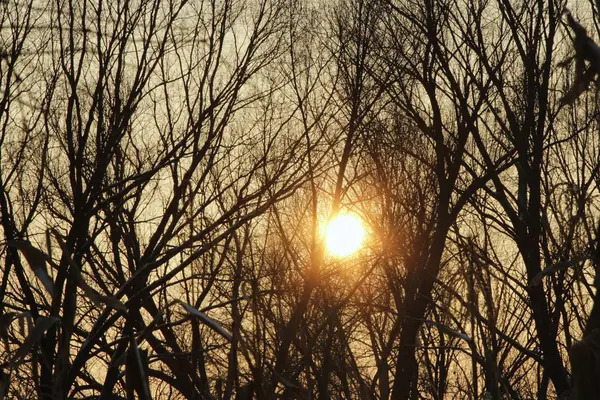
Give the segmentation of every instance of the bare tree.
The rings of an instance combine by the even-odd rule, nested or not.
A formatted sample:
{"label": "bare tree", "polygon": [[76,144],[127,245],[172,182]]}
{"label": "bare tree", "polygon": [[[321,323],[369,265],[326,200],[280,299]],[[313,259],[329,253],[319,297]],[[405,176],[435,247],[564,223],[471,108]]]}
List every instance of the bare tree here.
{"label": "bare tree", "polygon": [[[589,47],[598,33],[597,4],[590,2],[593,20],[574,7],[567,21],[563,2],[441,1],[340,0],[333,4],[296,0],[101,1],[11,2],[0,3],[0,219],[2,227],[0,298],[0,398],[142,398],[273,399],[560,398],[593,398],[598,371],[581,366],[597,360],[598,296],[598,109],[591,75],[569,35],[584,28]],[[360,214],[369,234],[363,249],[346,258],[335,258],[325,247],[324,226],[345,210]],[[579,61],[573,68],[568,61],[574,52]]]}

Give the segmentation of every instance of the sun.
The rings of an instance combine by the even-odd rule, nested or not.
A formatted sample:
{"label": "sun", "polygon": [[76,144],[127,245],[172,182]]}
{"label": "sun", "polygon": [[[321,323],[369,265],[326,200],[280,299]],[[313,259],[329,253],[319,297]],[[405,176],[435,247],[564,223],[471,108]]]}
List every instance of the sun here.
{"label": "sun", "polygon": [[343,257],[347,256],[358,250],[361,246],[365,236],[365,232],[360,218],[353,214],[340,214],[327,224],[325,240],[328,252],[334,256]]}

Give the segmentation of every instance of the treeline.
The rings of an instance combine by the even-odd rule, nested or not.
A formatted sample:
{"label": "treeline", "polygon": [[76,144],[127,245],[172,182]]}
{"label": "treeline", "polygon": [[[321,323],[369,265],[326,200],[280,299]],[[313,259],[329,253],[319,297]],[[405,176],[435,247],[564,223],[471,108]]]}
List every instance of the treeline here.
{"label": "treeline", "polygon": [[[600,35],[599,6],[591,0],[569,5],[574,19],[587,29],[588,42],[574,42],[576,29],[565,20],[566,2],[550,0],[337,0],[333,3],[301,0],[164,0],[77,1],[7,0],[0,3],[0,341],[0,399],[253,399],[594,399],[600,388],[599,299],[600,120],[594,55],[582,56]],[[324,247],[323,226],[340,211],[360,214],[368,231],[364,249],[344,259],[331,256]]]}

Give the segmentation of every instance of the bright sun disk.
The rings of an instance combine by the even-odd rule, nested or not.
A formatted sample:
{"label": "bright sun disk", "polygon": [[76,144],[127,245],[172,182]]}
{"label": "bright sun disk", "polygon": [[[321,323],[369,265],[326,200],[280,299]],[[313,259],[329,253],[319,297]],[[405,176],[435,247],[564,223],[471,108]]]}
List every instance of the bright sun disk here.
{"label": "bright sun disk", "polygon": [[328,223],[326,231],[326,246],[330,254],[340,257],[348,256],[356,251],[361,247],[365,234],[360,218],[355,215],[349,214],[340,214]]}

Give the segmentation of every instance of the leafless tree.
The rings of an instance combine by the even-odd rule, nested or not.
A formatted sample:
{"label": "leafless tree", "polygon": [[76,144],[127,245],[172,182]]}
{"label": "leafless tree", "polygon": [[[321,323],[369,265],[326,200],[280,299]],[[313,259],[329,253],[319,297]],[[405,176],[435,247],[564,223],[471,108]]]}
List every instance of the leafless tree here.
{"label": "leafless tree", "polygon": [[[600,326],[598,284],[598,110],[596,85],[580,85],[583,66],[566,63],[574,53],[571,28],[585,28],[591,44],[599,34],[596,2],[572,8],[567,21],[564,1],[425,1],[339,0],[334,4],[297,0],[46,1],[0,2],[0,218],[2,230],[0,297],[0,398],[351,399],[465,399],[586,398],[594,397],[598,368],[581,367],[598,361],[597,330]],[[325,248],[324,225],[345,210],[360,214],[369,234],[363,248],[350,257],[336,258]]]}

